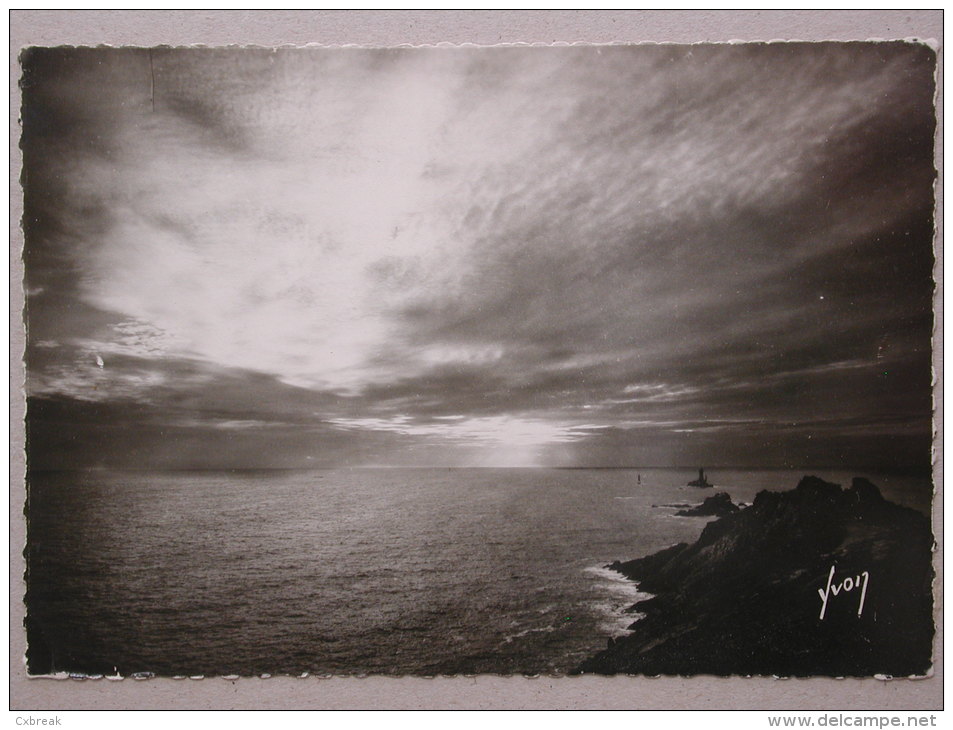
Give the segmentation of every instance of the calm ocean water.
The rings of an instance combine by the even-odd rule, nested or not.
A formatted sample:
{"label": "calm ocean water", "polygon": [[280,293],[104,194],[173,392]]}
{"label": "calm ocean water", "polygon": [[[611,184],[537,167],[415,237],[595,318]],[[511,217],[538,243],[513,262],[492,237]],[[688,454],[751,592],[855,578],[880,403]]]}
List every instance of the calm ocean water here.
{"label": "calm ocean water", "polygon": [[[707,519],[673,517],[675,503],[697,502],[714,492],[681,486],[696,475],[691,470],[417,469],[352,469],[319,471],[38,473],[30,475],[28,610],[52,651],[54,671],[160,675],[357,674],[555,673],[568,671],[633,621],[621,611],[639,598],[635,586],[601,567],[615,559],[630,559],[698,536]],[[750,502],[760,489],[793,489],[802,472],[712,470],[709,478],[736,501]],[[867,473],[889,499],[927,512],[930,504],[930,480]],[[846,485],[854,473],[820,471],[816,475]]]}

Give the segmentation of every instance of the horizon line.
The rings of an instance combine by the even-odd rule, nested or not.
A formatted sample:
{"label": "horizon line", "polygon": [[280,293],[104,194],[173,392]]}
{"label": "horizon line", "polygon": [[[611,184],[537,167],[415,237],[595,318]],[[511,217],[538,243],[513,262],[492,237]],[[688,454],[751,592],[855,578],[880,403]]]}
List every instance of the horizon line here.
{"label": "horizon line", "polygon": [[934,473],[932,466],[929,470],[913,466],[896,466],[816,464],[781,466],[749,465],[724,465],[702,466],[694,465],[571,465],[435,465],[431,464],[411,465],[366,465],[357,465],[282,467],[264,466],[258,467],[155,467],[113,466],[82,466],[70,468],[26,468],[23,473],[119,472],[249,472],[272,471],[332,471],[355,470],[488,470],[618,470],[695,470],[702,468],[709,472],[713,470],[730,471],[798,471],[802,470],[871,471],[887,473],[912,473],[917,474]]}

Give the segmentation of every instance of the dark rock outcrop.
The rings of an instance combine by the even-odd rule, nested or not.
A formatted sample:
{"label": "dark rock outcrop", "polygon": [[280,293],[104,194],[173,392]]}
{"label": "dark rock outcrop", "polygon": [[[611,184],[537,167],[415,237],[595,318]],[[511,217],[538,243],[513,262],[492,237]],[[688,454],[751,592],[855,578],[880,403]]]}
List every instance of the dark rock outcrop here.
{"label": "dark rock outcrop", "polygon": [[739,507],[732,502],[729,494],[722,492],[705,499],[702,504],[689,509],[685,509],[676,513],[676,516],[715,516],[722,517],[739,511]]}
{"label": "dark rock outcrop", "polygon": [[[630,627],[633,632],[610,643],[608,648],[583,663],[576,671],[602,674],[824,676],[922,675],[930,671],[933,639],[932,560],[933,540],[929,520],[919,512],[885,501],[872,483],[859,478],[846,490],[815,477],[805,477],[793,492],[761,492],[751,506],[708,524],[694,545],[682,543],[646,557],[609,566],[639,583],[640,589],[654,596],[632,607],[645,616]],[[823,619],[821,590],[828,595]]]}

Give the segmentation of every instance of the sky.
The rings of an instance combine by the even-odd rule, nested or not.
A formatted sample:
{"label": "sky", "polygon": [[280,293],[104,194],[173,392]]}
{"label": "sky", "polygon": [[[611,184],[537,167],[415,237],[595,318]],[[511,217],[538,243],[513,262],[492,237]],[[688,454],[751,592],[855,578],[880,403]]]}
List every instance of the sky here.
{"label": "sky", "polygon": [[912,43],[776,44],[364,49],[34,48],[21,57],[28,464],[33,468],[286,468],[365,466],[686,466],[930,468],[935,53]]}

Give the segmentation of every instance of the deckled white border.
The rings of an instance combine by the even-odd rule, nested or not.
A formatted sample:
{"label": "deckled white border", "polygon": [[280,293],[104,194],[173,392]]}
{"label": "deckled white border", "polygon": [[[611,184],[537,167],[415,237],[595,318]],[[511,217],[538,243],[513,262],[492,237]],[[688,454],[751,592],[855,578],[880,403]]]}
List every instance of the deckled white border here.
{"label": "deckled white border", "polygon": [[[426,709],[444,707],[536,709],[758,709],[835,708],[924,710],[942,707],[942,634],[938,635],[935,677],[924,681],[891,683],[889,694],[878,680],[786,680],[697,677],[688,679],[615,677],[537,678],[483,676],[440,679],[375,677],[301,681],[291,677],[211,680],[185,683],[171,679],[117,682],[28,679],[22,674],[23,636],[17,629],[22,616],[23,474],[22,400],[16,396],[22,379],[22,335],[18,221],[22,211],[17,184],[20,161],[16,120],[19,105],[17,56],[20,48],[32,45],[202,46],[355,48],[616,45],[649,44],[664,45],[898,40],[928,45],[938,52],[938,95],[942,94],[941,12],[937,11],[567,11],[310,11],[251,13],[236,11],[92,11],[82,16],[60,11],[14,11],[10,17],[11,222],[11,492],[10,655],[12,708],[117,709],[151,708],[206,709],[237,707],[253,709],[364,708]],[[938,243],[936,372],[942,373],[942,246]],[[457,32],[498,34],[499,39],[436,41],[426,35],[454,36]],[[775,40],[737,39],[737,27],[770,26],[763,34]],[[942,490],[938,490],[933,527],[942,546]],[[937,186],[937,230],[942,231],[942,167]],[[936,394],[938,444],[942,444],[942,391]],[[320,42],[298,38],[311,22]],[[942,109],[939,116],[937,160],[942,160]],[[347,42],[368,33],[382,37],[379,42]],[[936,480],[942,479],[942,451],[938,451]],[[790,39],[775,36],[789,27],[797,28]],[[907,26],[925,28],[924,34],[908,35]],[[571,42],[551,37],[558,33],[580,39]],[[521,37],[541,36],[548,40],[518,41]],[[903,34],[892,33],[892,26],[904,28]],[[249,16],[261,24],[250,29]],[[111,38],[99,38],[106,28]],[[284,37],[267,37],[277,31]]]}

